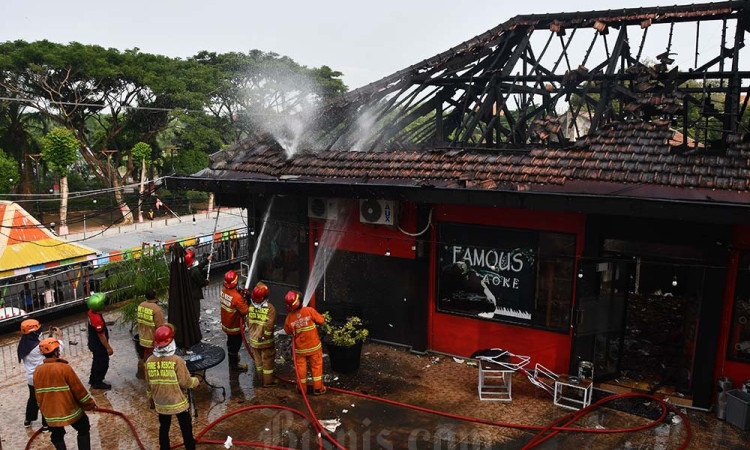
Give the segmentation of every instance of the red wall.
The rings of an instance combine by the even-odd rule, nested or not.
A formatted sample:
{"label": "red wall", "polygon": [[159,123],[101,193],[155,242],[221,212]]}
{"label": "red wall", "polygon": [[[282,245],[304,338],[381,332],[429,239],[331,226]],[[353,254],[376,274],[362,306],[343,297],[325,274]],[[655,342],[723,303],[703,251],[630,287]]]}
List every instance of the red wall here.
{"label": "red wall", "polygon": [[[531,356],[533,363],[541,363],[553,371],[563,373],[568,371],[571,342],[571,334],[559,333],[442,313],[436,311],[436,273],[437,261],[436,228],[433,228],[432,237],[430,294],[428,326],[428,348],[437,351],[464,356],[468,356],[476,350],[495,347],[503,348],[518,354]],[[581,214],[558,212],[463,206],[441,205],[435,207],[432,219],[436,222],[452,222],[560,232],[575,234],[577,241],[576,257],[580,256],[583,250],[585,225],[585,216]]]}
{"label": "red wall", "polygon": [[734,306],[735,286],[736,284],[740,250],[750,251],[750,226],[736,226],[733,231],[733,250],[730,255],[728,263],[727,277],[723,309],[721,329],[717,353],[715,377],[728,377],[732,380],[736,388],[745,380],[750,379],[750,363],[727,360],[726,356],[731,326],[732,314]]}

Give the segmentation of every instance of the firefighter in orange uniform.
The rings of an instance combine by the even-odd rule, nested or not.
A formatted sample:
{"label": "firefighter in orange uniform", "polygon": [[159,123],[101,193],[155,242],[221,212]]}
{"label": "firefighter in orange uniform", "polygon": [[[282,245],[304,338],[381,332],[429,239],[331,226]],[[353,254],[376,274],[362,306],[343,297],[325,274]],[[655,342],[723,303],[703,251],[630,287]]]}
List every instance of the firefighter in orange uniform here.
{"label": "firefighter in orange uniform", "polygon": [[65,427],[69,425],[77,431],[77,445],[80,450],[90,450],[90,422],[84,410],[93,410],[96,406],[95,402],[80,380],[71,366],[65,360],[60,358],[60,342],[55,338],[46,338],[39,343],[39,349],[46,359],[35,371],[33,377],[35,392],[40,409],[51,430],[51,440],[56,450],[66,449],[64,438],[66,432]]}
{"label": "firefighter in orange uniform", "polygon": [[274,372],[274,360],[276,354],[273,335],[276,318],[275,307],[268,302],[269,289],[264,283],[259,282],[251,293],[251,306],[247,315],[248,329],[248,335],[252,348],[258,379],[263,387],[271,386],[275,383]]}
{"label": "firefighter in orange uniform", "polygon": [[235,271],[231,270],[225,273],[224,282],[224,287],[221,292],[220,297],[222,330],[227,334],[227,350],[229,367],[231,371],[247,371],[247,365],[239,364],[239,353],[242,343],[242,318],[248,314],[248,306],[242,295],[237,288],[239,277]]}
{"label": "firefighter in orange uniform", "polygon": [[323,382],[323,374],[322,347],[316,326],[324,323],[324,317],[311,307],[303,307],[300,292],[289,291],[285,298],[286,307],[289,312],[286,318],[284,328],[287,334],[291,335],[295,346],[295,358],[297,369],[297,375],[301,383],[302,388],[306,390],[307,370],[307,362],[309,358],[313,378],[314,395],[321,395],[326,392]]}

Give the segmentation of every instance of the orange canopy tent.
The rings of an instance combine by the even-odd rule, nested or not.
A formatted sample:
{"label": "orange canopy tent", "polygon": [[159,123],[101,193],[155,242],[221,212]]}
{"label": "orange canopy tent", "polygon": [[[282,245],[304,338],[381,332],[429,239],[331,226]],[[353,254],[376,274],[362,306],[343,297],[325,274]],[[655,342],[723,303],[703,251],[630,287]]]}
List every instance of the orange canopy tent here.
{"label": "orange canopy tent", "polygon": [[0,278],[25,274],[52,267],[70,264],[95,259],[96,251],[80,245],[66,242],[56,236],[41,224],[17,203],[6,201],[0,201]]}

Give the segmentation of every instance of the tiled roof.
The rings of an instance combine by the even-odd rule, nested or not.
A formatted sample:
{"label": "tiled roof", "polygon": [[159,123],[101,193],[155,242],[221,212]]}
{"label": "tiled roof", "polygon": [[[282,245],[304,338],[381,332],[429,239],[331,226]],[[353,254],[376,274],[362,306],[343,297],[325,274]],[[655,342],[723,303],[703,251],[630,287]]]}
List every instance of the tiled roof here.
{"label": "tiled roof", "polygon": [[522,190],[533,185],[563,185],[572,181],[608,182],[626,185],[639,184],[681,188],[699,188],[748,192],[750,188],[750,144],[748,136],[735,136],[731,147],[723,154],[708,154],[702,148],[685,151],[669,145],[674,136],[668,121],[638,122],[625,123],[615,122],[580,141],[573,147],[564,149],[546,148],[512,152],[502,150],[436,149],[367,153],[343,150],[301,153],[289,159],[277,144],[248,140],[213,155],[210,168],[216,171],[230,171],[247,178],[280,179],[294,177],[320,181],[349,180],[358,183],[428,185],[459,188],[502,189]]}

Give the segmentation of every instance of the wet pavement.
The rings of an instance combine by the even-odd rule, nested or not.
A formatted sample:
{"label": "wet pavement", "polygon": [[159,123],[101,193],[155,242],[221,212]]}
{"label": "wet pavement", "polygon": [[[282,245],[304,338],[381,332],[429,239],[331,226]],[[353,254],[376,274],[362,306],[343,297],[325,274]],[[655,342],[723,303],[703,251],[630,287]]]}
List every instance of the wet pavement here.
{"label": "wet pavement", "polygon": [[[333,374],[325,357],[326,384],[442,411],[489,420],[538,425],[544,425],[565,415],[569,412],[554,406],[549,396],[517,374],[513,381],[513,401],[509,403],[480,401],[477,394],[477,368],[443,355],[417,355],[400,348],[371,343],[364,346],[360,371],[353,375]],[[509,429],[460,421],[330,391],[322,397],[309,397],[319,419],[341,419],[341,425],[333,435],[345,447],[351,449],[405,448],[486,449],[519,449],[534,436],[535,432]],[[116,322],[110,329],[114,351],[107,379],[114,387],[109,391],[91,391],[99,407],[117,410],[129,416],[147,449],[158,448],[158,425],[156,413],[148,408],[143,380],[136,378],[137,357],[128,326]],[[226,402],[219,391],[201,385],[194,392],[199,415],[193,422],[195,434],[226,413],[243,407],[268,404],[285,406],[306,412],[302,399],[291,385],[283,384],[270,388],[253,389],[252,364],[248,373],[230,376],[225,362],[207,372],[210,381],[227,389]],[[257,441],[294,448],[318,448],[316,435],[304,420],[287,411],[257,409],[239,413],[216,424],[203,438],[225,441],[229,435],[235,440]],[[28,393],[22,366],[15,357],[19,332],[0,336],[1,380],[0,387],[0,430],[3,449],[22,449],[31,435],[41,424],[37,420],[31,429],[23,429],[24,408]],[[545,449],[610,448],[623,449],[676,449],[685,437],[685,426],[670,415],[667,422],[649,430],[622,434],[561,434],[537,447]],[[690,448],[746,449],[750,435],[714,418],[713,414],[687,411],[694,434]],[[67,346],[63,354],[85,382],[90,368],[90,354],[86,347],[85,314],[78,314],[43,324],[44,328],[53,325],[62,327]],[[132,434],[122,418],[100,413],[90,413],[93,449],[138,449]],[[648,423],[649,419],[608,408],[601,408],[577,422],[577,426],[603,429],[629,427]],[[218,304],[206,298],[202,313],[202,328],[206,342],[225,347],[225,338],[220,329]],[[289,378],[293,376],[289,339],[283,335],[277,342],[278,373]],[[48,434],[43,434],[31,445],[33,449],[51,448]],[[658,409],[637,398],[639,410],[649,413]],[[171,435],[173,444],[181,441],[178,426],[174,420]],[[74,448],[75,432],[71,429],[66,436],[69,448]],[[111,311],[104,315],[109,320],[117,321],[118,313]],[[219,445],[200,444],[198,448],[224,448]],[[245,363],[250,359],[243,348],[241,354]]]}

